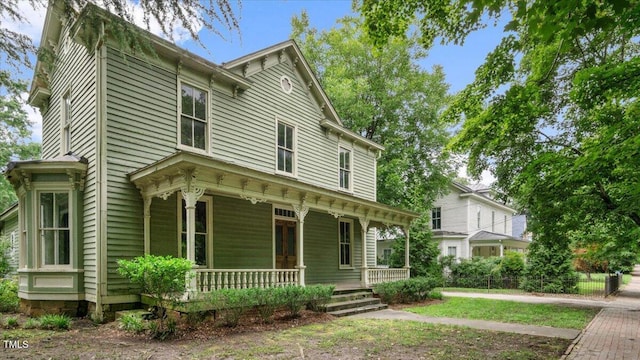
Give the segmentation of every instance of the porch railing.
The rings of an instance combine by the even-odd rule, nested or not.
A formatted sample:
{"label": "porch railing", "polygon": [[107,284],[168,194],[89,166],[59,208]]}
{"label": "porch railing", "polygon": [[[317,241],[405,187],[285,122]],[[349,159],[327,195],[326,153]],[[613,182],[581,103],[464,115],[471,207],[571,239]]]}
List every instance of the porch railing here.
{"label": "porch railing", "polygon": [[405,280],[409,278],[409,269],[401,268],[373,268],[371,269],[367,269],[368,275],[368,281],[369,285],[373,285],[381,283],[390,282],[401,280]]}
{"label": "porch railing", "polygon": [[299,284],[299,269],[196,269],[196,291],[204,293],[222,289],[262,288],[295,285]]}

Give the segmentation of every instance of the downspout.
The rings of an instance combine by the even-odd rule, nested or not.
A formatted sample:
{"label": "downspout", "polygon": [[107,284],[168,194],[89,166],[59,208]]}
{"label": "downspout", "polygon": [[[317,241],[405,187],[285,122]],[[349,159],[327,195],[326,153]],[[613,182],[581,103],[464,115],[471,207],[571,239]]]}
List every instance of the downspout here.
{"label": "downspout", "polygon": [[107,213],[106,208],[107,188],[106,173],[106,155],[104,139],[106,134],[106,48],[104,45],[104,37],[105,33],[104,22],[101,22],[100,35],[95,49],[96,59],[96,176],[96,245],[96,307],[94,316],[96,320],[101,321],[104,319],[103,296],[106,292],[106,217]]}

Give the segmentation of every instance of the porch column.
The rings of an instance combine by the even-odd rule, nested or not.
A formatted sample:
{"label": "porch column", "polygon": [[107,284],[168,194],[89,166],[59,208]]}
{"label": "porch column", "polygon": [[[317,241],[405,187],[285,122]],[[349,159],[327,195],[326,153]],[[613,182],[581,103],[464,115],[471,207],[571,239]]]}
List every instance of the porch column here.
{"label": "porch column", "polygon": [[148,196],[144,196],[144,251],[144,255],[150,255],[150,218],[151,220],[150,208],[152,201],[152,197]]}
{"label": "porch column", "polygon": [[299,286],[305,286],[305,271],[306,267],[304,264],[304,220],[309,210],[309,209],[304,200],[298,205],[293,205],[293,208],[299,223],[299,227],[297,241],[297,245],[298,253],[296,257],[297,261],[296,269],[299,269]]}
{"label": "porch column", "polygon": [[361,227],[362,251],[362,256],[361,279],[361,285],[366,289],[369,285],[368,273],[367,254],[366,237],[369,224],[369,220],[365,217],[360,217],[359,220]]}
{"label": "porch column", "polygon": [[500,241],[500,257],[503,257],[504,255],[504,244],[503,246],[502,241]]}
{"label": "porch column", "polygon": [[473,254],[474,246],[470,246],[469,257],[468,257],[469,259],[473,258]]}
{"label": "porch column", "polygon": [[195,266],[195,207],[198,200],[204,193],[204,188],[191,187],[189,188],[182,188],[181,191],[184,201],[185,199],[186,219],[186,245],[187,251],[186,258],[192,262]]}
{"label": "porch column", "polygon": [[409,226],[403,228],[403,230],[405,234],[405,265],[404,267],[407,271],[408,278],[409,277],[410,265],[409,257],[410,253],[410,244],[409,246],[410,239],[410,235]]}

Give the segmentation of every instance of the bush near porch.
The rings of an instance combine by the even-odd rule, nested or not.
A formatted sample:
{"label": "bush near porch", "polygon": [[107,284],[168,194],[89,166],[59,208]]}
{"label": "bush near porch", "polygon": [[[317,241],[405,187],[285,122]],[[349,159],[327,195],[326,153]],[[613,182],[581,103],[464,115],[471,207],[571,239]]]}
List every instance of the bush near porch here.
{"label": "bush near porch", "polygon": [[376,285],[374,290],[380,297],[382,301],[388,304],[403,303],[409,303],[426,300],[430,295],[433,289],[439,285],[440,279],[433,277],[417,277],[405,280],[383,283]]}

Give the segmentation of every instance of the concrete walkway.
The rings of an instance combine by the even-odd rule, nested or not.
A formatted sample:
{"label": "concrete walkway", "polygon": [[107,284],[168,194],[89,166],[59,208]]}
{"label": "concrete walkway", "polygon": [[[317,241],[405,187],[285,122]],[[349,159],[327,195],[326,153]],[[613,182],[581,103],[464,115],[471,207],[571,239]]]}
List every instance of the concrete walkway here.
{"label": "concrete walkway", "polygon": [[479,320],[439,317],[430,317],[402,311],[388,309],[379,311],[354,315],[350,318],[363,318],[393,320],[409,320],[421,322],[440,324],[461,326],[484,330],[508,332],[530,335],[561,338],[570,340],[576,338],[581,332],[580,330],[555,328],[546,326],[537,326]]}
{"label": "concrete walkway", "polygon": [[550,296],[474,293],[443,292],[444,296],[455,297],[486,298],[491,299],[516,301],[530,303],[562,304],[595,307],[603,308],[583,331],[537,326],[503,323],[479,320],[429,317],[406,312],[389,309],[371,313],[355,315],[354,318],[364,318],[410,320],[442,324],[455,325],[487,330],[510,332],[531,335],[575,339],[562,358],[566,360],[635,360],[640,359],[640,264],[632,273],[632,281],[623,288],[617,295],[601,300],[566,298]]}

